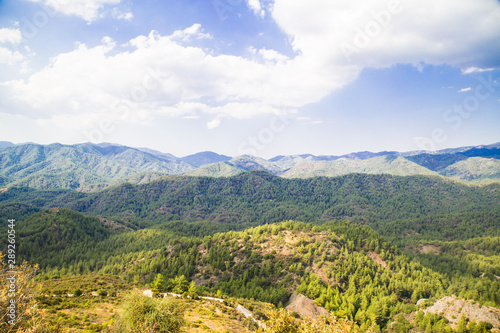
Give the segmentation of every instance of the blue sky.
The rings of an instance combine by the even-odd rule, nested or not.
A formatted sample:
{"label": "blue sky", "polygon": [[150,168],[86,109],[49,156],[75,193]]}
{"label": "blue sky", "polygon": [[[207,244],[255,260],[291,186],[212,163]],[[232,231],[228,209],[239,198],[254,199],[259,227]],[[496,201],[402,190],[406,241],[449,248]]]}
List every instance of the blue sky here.
{"label": "blue sky", "polygon": [[0,141],[50,143],[111,142],[136,147],[147,147],[180,156],[207,150],[229,155],[251,154],[266,157],[304,153],[335,155],[357,151],[437,149],[500,142],[500,1],[494,0],[430,1],[388,0],[331,1],[323,0],[172,0],[168,1],[84,0],[0,0]]}

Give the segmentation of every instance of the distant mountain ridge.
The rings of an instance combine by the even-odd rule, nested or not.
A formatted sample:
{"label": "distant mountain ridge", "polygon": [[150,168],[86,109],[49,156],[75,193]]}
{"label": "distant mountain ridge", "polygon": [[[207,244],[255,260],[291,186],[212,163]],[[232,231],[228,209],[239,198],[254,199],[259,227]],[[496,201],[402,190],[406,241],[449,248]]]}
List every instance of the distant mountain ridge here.
{"label": "distant mountain ridge", "polygon": [[182,160],[197,168],[209,164],[221,162],[226,162],[232,159],[230,156],[221,155],[210,151],[201,152],[183,157],[182,156]]}
{"label": "distant mountain ridge", "polygon": [[169,154],[156,155],[133,148],[115,145],[97,145],[88,143],[69,146],[55,143],[50,145],[26,144],[0,148],[0,186],[12,185],[32,187],[41,189],[60,188],[68,188],[86,191],[89,186],[104,185],[119,179],[143,172],[161,172],[166,174],[183,172],[195,168],[187,163]]}
{"label": "distant mountain ridge", "polygon": [[11,147],[9,146],[14,146],[14,144],[10,142],[4,141],[0,141],[0,148]]}
{"label": "distant mountain ridge", "polygon": [[306,178],[320,176],[338,176],[352,173],[387,174],[403,176],[414,175],[440,176],[474,184],[500,182],[500,143],[440,150],[432,152],[428,151],[398,152],[391,151],[375,152],[358,152],[338,156],[330,155],[317,156],[309,154],[278,156],[268,159],[247,155],[232,157],[207,151],[180,157],[147,148],[133,148],[116,144],[106,143],[97,144],[87,143],[72,145],[55,144],[45,145],[31,143],[19,144],[4,141],[0,143],[0,187],[22,186],[43,189],[67,188],[82,191],[95,191],[125,182],[136,184],[148,182],[167,175],[181,174],[192,176],[228,177],[248,171],[263,170],[285,178]]}

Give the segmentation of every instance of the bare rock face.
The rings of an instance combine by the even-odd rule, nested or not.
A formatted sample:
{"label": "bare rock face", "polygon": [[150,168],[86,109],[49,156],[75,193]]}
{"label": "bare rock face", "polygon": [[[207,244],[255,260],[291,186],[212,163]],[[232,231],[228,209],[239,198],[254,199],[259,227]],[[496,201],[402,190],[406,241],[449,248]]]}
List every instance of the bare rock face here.
{"label": "bare rock face", "polygon": [[478,323],[482,321],[492,324],[494,328],[500,328],[500,310],[496,308],[487,306],[482,306],[472,301],[467,301],[463,299],[456,298],[455,296],[446,296],[436,301],[435,304],[424,310],[425,313],[429,312],[434,313],[442,313],[444,317],[448,319],[453,326],[457,324],[463,314],[468,320],[474,320]]}
{"label": "bare rock face", "polygon": [[301,294],[298,294],[294,292],[285,306],[286,310],[293,311],[302,316],[307,316],[313,318],[317,318],[321,316],[325,316],[330,313],[324,308],[316,305],[314,301],[307,297]]}

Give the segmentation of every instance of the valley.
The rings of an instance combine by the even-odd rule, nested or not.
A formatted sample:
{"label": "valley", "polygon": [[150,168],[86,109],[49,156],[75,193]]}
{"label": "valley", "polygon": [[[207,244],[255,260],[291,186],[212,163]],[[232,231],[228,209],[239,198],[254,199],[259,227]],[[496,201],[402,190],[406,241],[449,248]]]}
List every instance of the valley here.
{"label": "valley", "polygon": [[[111,332],[146,331],[149,319],[138,320],[140,310],[146,318],[160,318],[173,327],[171,332],[285,332],[280,323],[289,325],[291,332],[498,332],[500,297],[500,182],[496,181],[498,150],[497,146],[449,150],[434,154],[362,153],[340,158],[307,156],[279,157],[268,160],[245,156],[235,158],[211,153],[180,159],[168,154],[111,145],[43,146],[31,144],[0,147],[1,174],[4,188],[0,195],[0,229],[7,235],[7,220],[16,219],[17,262],[25,278],[19,301],[27,319],[19,323],[21,331],[32,329],[57,332]],[[148,298],[141,293],[148,288],[180,294],[183,298]],[[199,299],[198,296],[223,298],[224,303]],[[253,314],[250,319],[237,310],[241,306]],[[1,239],[2,253],[8,246],[5,237]],[[467,313],[451,303],[467,305]],[[40,311],[28,312],[36,304]]]}

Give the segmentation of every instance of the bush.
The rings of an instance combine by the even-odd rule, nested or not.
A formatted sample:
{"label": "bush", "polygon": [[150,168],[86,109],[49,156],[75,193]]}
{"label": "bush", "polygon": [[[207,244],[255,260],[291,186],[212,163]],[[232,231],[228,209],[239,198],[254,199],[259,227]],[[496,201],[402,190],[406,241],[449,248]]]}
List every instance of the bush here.
{"label": "bush", "polygon": [[181,303],[177,300],[170,298],[159,299],[146,297],[136,292],[134,292],[125,297],[123,305],[123,309],[113,326],[111,332],[118,332],[130,333],[141,332],[170,333],[179,332],[180,328],[184,323],[183,316],[184,312],[184,308]]}

